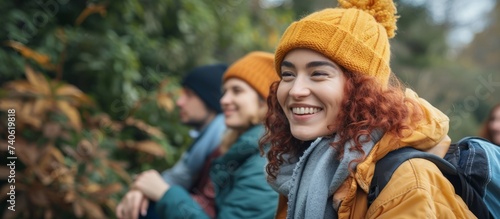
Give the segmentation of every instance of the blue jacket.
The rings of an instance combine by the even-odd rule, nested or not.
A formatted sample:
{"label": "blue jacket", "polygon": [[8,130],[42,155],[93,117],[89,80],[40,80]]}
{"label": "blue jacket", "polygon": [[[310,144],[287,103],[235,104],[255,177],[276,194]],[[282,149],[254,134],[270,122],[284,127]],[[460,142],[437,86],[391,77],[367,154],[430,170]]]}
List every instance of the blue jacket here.
{"label": "blue jacket", "polygon": [[[214,185],[216,195],[215,199],[216,207],[216,218],[223,219],[227,219],[250,218],[254,219],[265,218],[273,218],[277,206],[278,194],[267,184],[264,172],[264,167],[266,162],[265,158],[261,157],[258,147],[258,141],[264,130],[262,124],[251,128],[240,136],[228,151],[223,155],[212,162],[210,170],[210,177]],[[174,185],[169,189],[157,203],[156,208],[157,213],[163,217],[171,219],[176,218],[210,218],[204,212],[199,204],[193,200],[188,192],[183,187]]]}
{"label": "blue jacket", "polygon": [[193,185],[194,181],[198,179],[199,173],[202,169],[206,159],[217,147],[221,142],[222,136],[226,128],[224,121],[224,117],[222,114],[218,114],[207,126],[194,141],[185,153],[181,157],[177,163],[171,168],[163,172],[162,175],[165,181],[171,185],[179,185],[186,189],[190,189]]}

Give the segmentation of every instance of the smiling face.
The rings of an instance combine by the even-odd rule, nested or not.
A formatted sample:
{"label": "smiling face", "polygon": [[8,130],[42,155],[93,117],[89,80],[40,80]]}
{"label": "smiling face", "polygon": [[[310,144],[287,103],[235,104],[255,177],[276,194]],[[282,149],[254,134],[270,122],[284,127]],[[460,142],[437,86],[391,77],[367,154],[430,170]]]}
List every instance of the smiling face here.
{"label": "smiling face", "polygon": [[335,63],[319,53],[306,49],[297,49],[288,53],[281,64],[281,80],[278,87],[277,94],[278,101],[284,112],[289,122],[292,135],[296,138],[303,141],[312,140],[318,137],[325,136],[333,134],[336,130],[331,130],[341,109],[341,103],[344,96],[344,86],[346,82],[346,78],[341,68]]}
{"label": "smiling face", "polygon": [[248,84],[244,81],[236,78],[228,78],[223,85],[223,96],[220,101],[224,113],[226,126],[235,129],[245,129],[254,124],[258,123],[263,112],[265,112],[266,106],[264,102],[260,98],[257,92]]}

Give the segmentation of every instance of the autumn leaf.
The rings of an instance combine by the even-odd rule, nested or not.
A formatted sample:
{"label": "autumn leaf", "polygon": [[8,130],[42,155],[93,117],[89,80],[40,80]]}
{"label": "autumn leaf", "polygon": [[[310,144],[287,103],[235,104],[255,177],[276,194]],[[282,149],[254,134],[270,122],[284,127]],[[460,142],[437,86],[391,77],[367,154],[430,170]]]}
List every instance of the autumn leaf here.
{"label": "autumn leaf", "polygon": [[64,114],[65,114],[68,119],[71,126],[78,132],[80,132],[82,128],[81,119],[80,120],[80,115],[77,109],[69,104],[67,101],[57,101],[57,106],[60,111]]}
{"label": "autumn leaf", "polygon": [[97,199],[101,201],[105,201],[106,198],[113,194],[115,194],[121,191],[123,187],[120,183],[114,183],[101,187],[97,190],[93,192],[89,192],[89,193],[93,193],[92,195]]}
{"label": "autumn leaf", "polygon": [[53,102],[45,98],[39,98],[34,101],[33,110],[33,115],[37,117],[41,117],[45,116],[46,112],[53,106]]}
{"label": "autumn leaf", "polygon": [[84,211],[89,218],[99,219],[104,218],[106,218],[101,208],[96,204],[86,199],[82,198],[77,202],[79,202],[84,210]]}
{"label": "autumn leaf", "polygon": [[43,154],[37,164],[34,168],[34,173],[41,179],[42,184],[47,185],[53,182],[54,179],[67,172],[67,170],[57,170],[64,166],[64,157],[62,153],[55,146],[47,145],[42,153]]}
{"label": "autumn leaf", "polygon": [[132,179],[129,174],[120,163],[112,161],[106,160],[102,162],[110,167],[111,171],[112,170],[129,184],[132,183]]}
{"label": "autumn leaf", "polygon": [[22,121],[33,126],[36,130],[39,130],[41,127],[42,122],[42,118],[40,117],[34,116],[33,109],[34,111],[34,103],[32,102],[25,102],[22,107],[22,108],[18,114],[19,114],[21,118],[22,115]]}
{"label": "autumn leaf", "polygon": [[173,111],[175,106],[173,99],[170,94],[167,94],[161,93],[157,95],[157,103],[161,108],[165,109],[169,113]]}
{"label": "autumn leaf", "polygon": [[4,99],[0,99],[0,110],[7,111],[5,110],[12,109],[16,109],[14,110],[19,111],[20,110],[22,106],[22,102],[20,100]]}
{"label": "autumn leaf", "polygon": [[135,148],[136,149],[153,155],[159,157],[165,156],[165,152],[161,145],[153,141],[149,140],[144,140],[146,141],[140,141],[136,143]]}
{"label": "autumn leaf", "polygon": [[86,95],[81,90],[74,86],[69,84],[64,84],[57,87],[55,93],[57,98],[65,99],[67,101],[71,101],[78,105],[82,104],[91,105],[92,103],[91,99]]}
{"label": "autumn leaf", "polygon": [[5,45],[10,47],[21,53],[22,56],[33,60],[39,64],[44,68],[49,70],[53,70],[56,68],[54,64],[51,63],[50,58],[49,56],[45,54],[39,53],[20,43],[15,41],[7,40],[9,41],[6,41]]}
{"label": "autumn leaf", "polygon": [[54,159],[56,161],[62,164],[64,163],[64,156],[61,151],[57,148],[53,146],[48,146],[47,148],[48,152]]}
{"label": "autumn leaf", "polygon": [[106,6],[102,4],[89,4],[84,10],[78,17],[75,22],[75,23],[77,26],[81,24],[88,16],[94,13],[98,13],[102,16],[105,16],[106,12]]}
{"label": "autumn leaf", "polygon": [[93,183],[88,183],[87,185],[83,186],[82,192],[89,193],[96,193],[96,192],[101,190],[101,186],[99,184]]}
{"label": "autumn leaf", "polygon": [[148,124],[141,120],[135,119],[131,117],[130,117],[125,120],[125,124],[132,126],[134,126],[150,135],[155,136],[162,138],[163,136],[163,134],[161,130]]}
{"label": "autumn leaf", "polygon": [[49,96],[51,91],[50,86],[47,80],[42,74],[38,73],[35,72],[32,68],[27,65],[25,67],[25,72],[27,79],[28,80],[30,84],[32,84],[39,94],[41,94],[45,96]]}
{"label": "autumn leaf", "polygon": [[16,80],[18,81],[13,81],[6,83],[5,87],[6,89],[17,93],[24,94],[35,94],[39,93],[37,90],[32,84],[25,80]]}

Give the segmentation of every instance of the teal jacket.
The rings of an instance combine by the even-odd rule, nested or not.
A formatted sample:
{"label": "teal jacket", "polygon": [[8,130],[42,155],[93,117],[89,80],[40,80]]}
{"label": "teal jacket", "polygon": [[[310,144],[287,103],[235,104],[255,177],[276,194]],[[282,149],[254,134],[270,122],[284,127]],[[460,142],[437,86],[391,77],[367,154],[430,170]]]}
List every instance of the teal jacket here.
{"label": "teal jacket", "polygon": [[[212,162],[210,170],[210,177],[213,183],[216,194],[215,198],[216,212],[216,218],[221,219],[232,219],[247,218],[258,219],[273,218],[277,207],[278,194],[267,184],[264,172],[264,167],[266,163],[266,159],[260,156],[258,145],[258,141],[264,130],[263,125],[257,125],[242,134],[226,153]],[[182,187],[174,184],[163,196],[158,202],[156,206],[156,212],[163,218],[167,218],[171,219],[178,218],[194,218],[192,219],[210,218],[204,212],[201,206],[191,198],[190,194]]]}

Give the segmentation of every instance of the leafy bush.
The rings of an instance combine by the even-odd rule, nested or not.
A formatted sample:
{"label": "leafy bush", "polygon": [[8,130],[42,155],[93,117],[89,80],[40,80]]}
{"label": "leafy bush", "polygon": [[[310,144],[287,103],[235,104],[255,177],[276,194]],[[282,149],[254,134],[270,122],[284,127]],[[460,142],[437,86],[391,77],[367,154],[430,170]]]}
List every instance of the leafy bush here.
{"label": "leafy bush", "polygon": [[[71,217],[106,218],[111,215],[126,185],[132,182],[127,165],[147,162],[153,164],[153,160],[163,160],[163,169],[169,161],[173,161],[175,152],[170,146],[168,140],[161,130],[131,116],[122,121],[114,121],[106,114],[101,112],[95,113],[92,100],[75,86],[55,80],[48,79],[26,66],[26,80],[11,81],[4,86],[4,96],[0,102],[0,110],[15,115],[15,121],[8,126],[14,128],[16,137],[10,141],[2,138],[3,150],[12,149],[1,155],[5,156],[17,157],[15,168],[15,184],[7,183],[2,186],[0,199],[5,199],[11,185],[15,185],[16,201],[15,211],[6,211],[4,217],[40,218],[57,216]],[[167,110],[172,111],[173,105],[171,98],[159,95]],[[0,169],[4,177],[9,177],[9,166],[2,166]],[[128,158],[129,162],[119,161],[119,156],[111,156],[120,150],[123,158]],[[141,138],[130,138],[134,133],[141,134]],[[7,133],[6,129],[2,127],[2,133]],[[5,113],[1,118],[7,121]],[[155,167],[162,166],[157,162]],[[11,151],[15,153],[6,154]]]}

